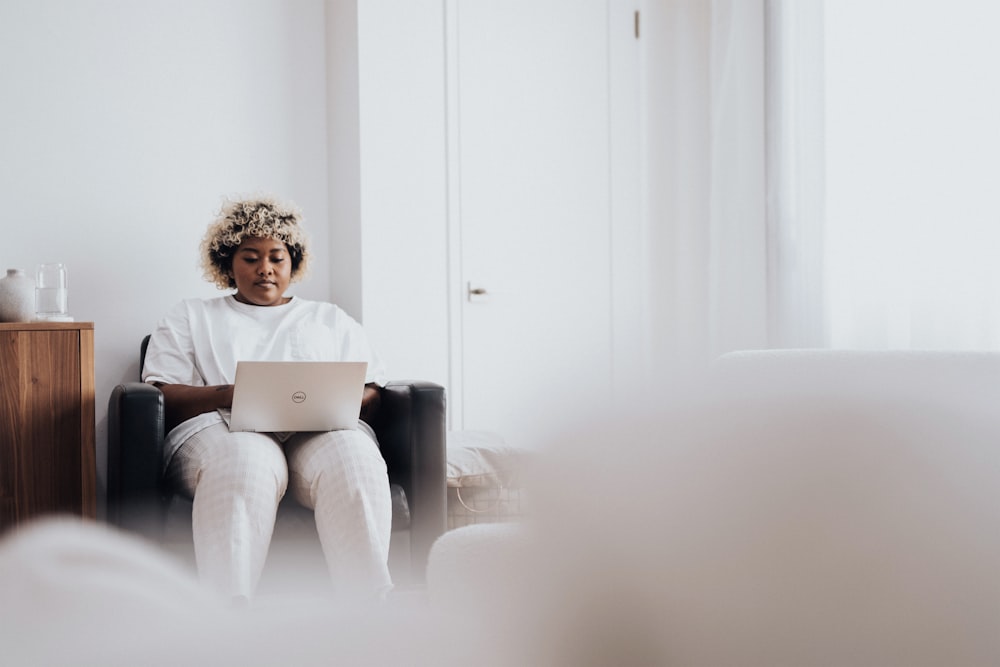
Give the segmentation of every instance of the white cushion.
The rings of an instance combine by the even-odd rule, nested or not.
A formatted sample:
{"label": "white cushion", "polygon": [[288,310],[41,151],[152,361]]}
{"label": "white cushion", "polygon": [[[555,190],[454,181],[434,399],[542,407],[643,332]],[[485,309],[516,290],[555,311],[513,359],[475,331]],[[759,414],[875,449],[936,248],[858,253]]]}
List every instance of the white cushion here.
{"label": "white cushion", "polygon": [[523,459],[523,451],[508,445],[500,434],[486,431],[462,430],[449,432],[447,436],[447,483],[449,487],[508,487],[516,484]]}

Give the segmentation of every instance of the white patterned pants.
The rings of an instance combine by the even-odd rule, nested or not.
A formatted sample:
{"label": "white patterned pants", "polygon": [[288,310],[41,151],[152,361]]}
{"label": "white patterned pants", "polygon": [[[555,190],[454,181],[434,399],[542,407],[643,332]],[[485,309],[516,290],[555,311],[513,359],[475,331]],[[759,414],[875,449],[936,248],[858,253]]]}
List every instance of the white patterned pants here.
{"label": "white patterned pants", "polygon": [[321,544],[336,592],[344,598],[376,598],[384,596],[392,586],[387,564],[391,529],[391,504],[386,465],[366,424],[357,430],[294,434],[283,444],[270,434],[229,431],[223,422],[204,429],[187,440],[174,455],[166,470],[170,482],[193,497],[193,534],[196,562],[201,579],[233,599],[252,597],[260,577],[272,535],[278,504],[288,488],[296,501],[314,511]]}

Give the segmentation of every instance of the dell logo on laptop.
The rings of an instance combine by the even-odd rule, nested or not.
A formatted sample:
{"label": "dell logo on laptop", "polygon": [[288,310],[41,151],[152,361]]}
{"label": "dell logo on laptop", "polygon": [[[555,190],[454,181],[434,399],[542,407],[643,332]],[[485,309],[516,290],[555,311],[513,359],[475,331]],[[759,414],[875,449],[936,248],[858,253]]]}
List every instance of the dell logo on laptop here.
{"label": "dell logo on laptop", "polygon": [[306,399],[306,395],[303,391],[298,391],[292,394],[292,401],[295,403],[303,403]]}

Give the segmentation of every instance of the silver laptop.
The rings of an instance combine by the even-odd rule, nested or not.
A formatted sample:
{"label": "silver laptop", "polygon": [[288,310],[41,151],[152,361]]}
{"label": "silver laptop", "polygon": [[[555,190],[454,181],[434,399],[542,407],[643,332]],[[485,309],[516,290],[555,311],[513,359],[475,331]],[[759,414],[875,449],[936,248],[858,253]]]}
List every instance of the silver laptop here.
{"label": "silver laptop", "polygon": [[303,361],[291,362],[241,361],[237,364],[232,409],[219,411],[228,423],[230,431],[244,431],[286,433],[293,432],[357,429],[367,370],[367,362],[337,362]]}

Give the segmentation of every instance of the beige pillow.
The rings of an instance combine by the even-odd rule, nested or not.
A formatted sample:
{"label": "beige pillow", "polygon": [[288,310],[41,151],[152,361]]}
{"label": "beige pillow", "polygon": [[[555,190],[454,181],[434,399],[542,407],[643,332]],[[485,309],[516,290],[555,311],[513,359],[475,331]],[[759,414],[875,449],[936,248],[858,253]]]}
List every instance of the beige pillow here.
{"label": "beige pillow", "polygon": [[451,431],[447,437],[447,483],[449,487],[509,487],[517,484],[519,471],[523,457],[523,452],[507,444],[499,434],[487,431]]}

